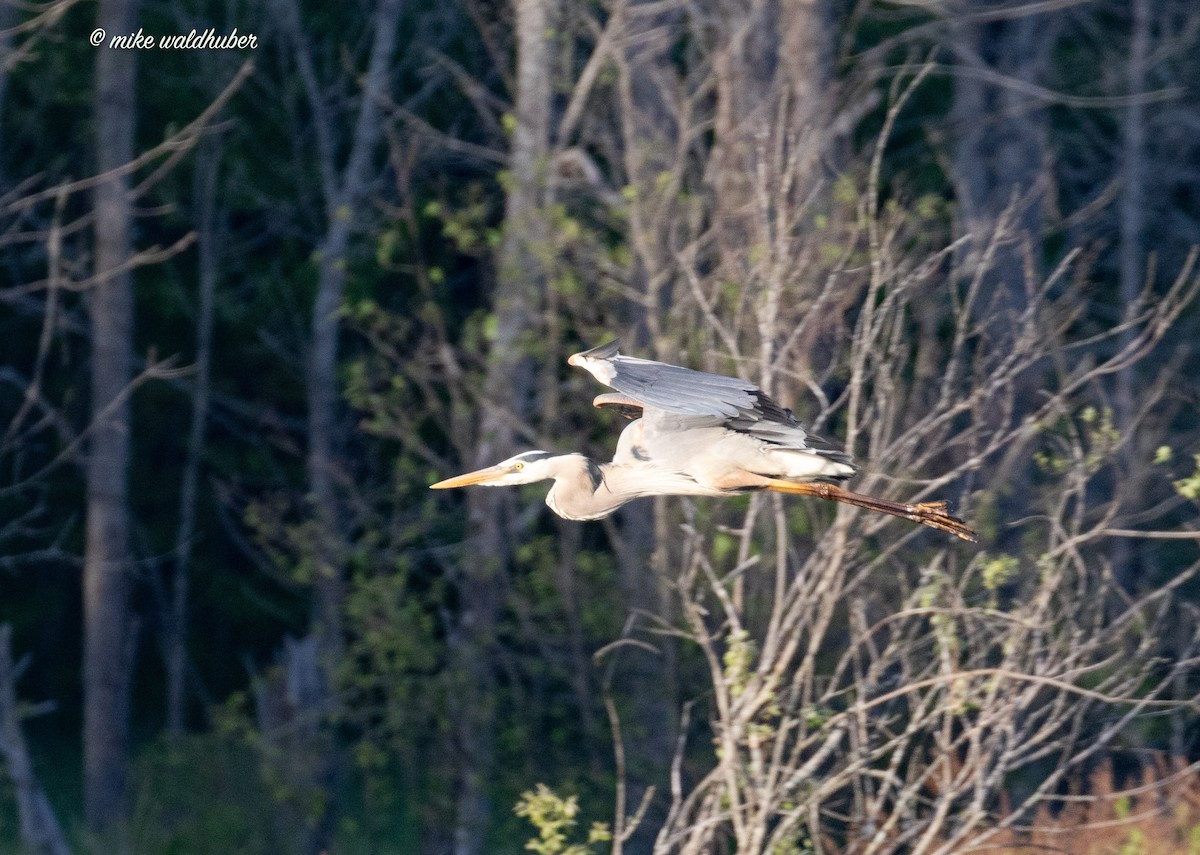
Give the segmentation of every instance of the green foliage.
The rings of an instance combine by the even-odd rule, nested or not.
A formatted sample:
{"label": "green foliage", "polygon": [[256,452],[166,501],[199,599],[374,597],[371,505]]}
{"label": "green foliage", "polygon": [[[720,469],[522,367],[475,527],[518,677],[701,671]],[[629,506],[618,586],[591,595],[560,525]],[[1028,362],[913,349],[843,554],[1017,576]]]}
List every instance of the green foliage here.
{"label": "green foliage", "polygon": [[[131,773],[132,808],[130,818],[122,833],[130,851],[179,855],[230,853],[234,855],[285,855],[310,851],[305,828],[296,826],[293,815],[280,800],[287,797],[273,782],[275,776],[264,773],[262,746],[252,722],[243,719],[245,710],[220,712],[221,726],[212,734],[189,734],[177,741],[158,739],[142,748]],[[370,851],[386,855],[403,855],[420,845],[407,803],[398,798],[403,783],[394,768],[378,768],[369,775],[344,774],[335,851]]]}
{"label": "green foliage", "polygon": [[1089,475],[1094,474],[1111,461],[1121,442],[1121,435],[1115,425],[1112,408],[1107,407],[1099,408],[1088,404],[1081,407],[1073,419],[1063,416],[1039,425],[1039,429],[1053,447],[1035,451],[1034,460],[1043,472],[1053,476],[1061,476],[1079,465]]}
{"label": "green foliage", "polygon": [[1127,840],[1120,846],[1119,855],[1146,855],[1145,842],[1145,836],[1141,829],[1137,828],[1131,828]]}
{"label": "green foliage", "polygon": [[535,790],[523,792],[514,810],[517,815],[528,819],[538,832],[538,836],[525,844],[525,849],[543,855],[587,855],[594,846],[611,840],[611,834],[606,823],[594,822],[587,833],[586,843],[568,843],[568,836],[574,829],[579,808],[576,796],[560,797],[544,784],[539,783]]}
{"label": "green foliage", "polygon": [[426,217],[440,222],[442,235],[459,253],[474,254],[486,251],[495,245],[492,223],[495,217],[494,200],[487,195],[486,189],[481,182],[471,182],[464,188],[460,197],[452,207],[433,200],[425,206],[424,213]]}
{"label": "green foliage", "polygon": [[1196,469],[1191,475],[1173,482],[1175,490],[1182,496],[1193,501],[1200,501],[1200,453],[1194,456],[1196,465]]}
{"label": "green foliage", "polygon": [[169,855],[251,855],[300,852],[295,839],[276,828],[276,802],[269,787],[259,773],[256,756],[235,738],[220,734],[187,736],[177,742],[157,741],[146,747],[138,759],[132,773],[132,807],[128,830],[131,851],[162,853]]}
{"label": "green foliage", "polygon": [[757,646],[746,630],[740,628],[730,632],[723,658],[725,680],[729,684],[732,695],[736,697],[744,692],[753,672],[753,666],[757,656]]}
{"label": "green foliage", "polygon": [[816,851],[814,846],[810,838],[806,836],[799,836],[792,840],[780,842],[772,849],[770,855],[810,855]]}
{"label": "green foliage", "polygon": [[[357,572],[348,586],[344,615],[348,639],[346,653],[338,668],[339,683],[348,700],[346,719],[372,735],[372,741],[360,743],[358,759],[367,769],[382,762],[389,754],[406,752],[428,724],[436,695],[432,681],[440,665],[441,648],[437,641],[431,603],[436,602],[437,588],[414,592],[402,556],[397,567],[383,572]],[[378,751],[384,746],[390,749],[386,754]]]}
{"label": "green foliage", "polygon": [[999,555],[983,559],[981,572],[984,588],[993,593],[1000,587],[1006,584],[1015,577],[1019,570],[1020,562],[1015,556],[1007,555]]}

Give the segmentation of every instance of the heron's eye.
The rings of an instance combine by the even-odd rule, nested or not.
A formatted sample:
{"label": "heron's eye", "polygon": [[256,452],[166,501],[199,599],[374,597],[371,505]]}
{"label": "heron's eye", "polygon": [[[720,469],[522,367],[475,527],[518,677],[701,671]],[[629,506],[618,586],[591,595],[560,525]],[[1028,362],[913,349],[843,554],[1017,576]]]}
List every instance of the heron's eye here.
{"label": "heron's eye", "polygon": [[519,471],[524,468],[524,464],[521,462],[516,462],[513,467],[514,471]]}

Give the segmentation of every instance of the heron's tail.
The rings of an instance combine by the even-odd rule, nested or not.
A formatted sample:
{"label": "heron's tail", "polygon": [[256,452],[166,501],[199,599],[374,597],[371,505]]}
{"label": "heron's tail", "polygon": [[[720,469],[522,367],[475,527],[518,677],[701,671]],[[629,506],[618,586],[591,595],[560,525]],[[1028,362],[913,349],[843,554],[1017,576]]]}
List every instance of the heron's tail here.
{"label": "heron's tail", "polygon": [[773,478],[768,480],[767,489],[777,492],[798,495],[808,495],[856,506],[902,518],[953,534],[967,541],[976,542],[975,532],[960,519],[948,514],[946,501],[940,501],[906,504],[880,499],[846,490],[832,484],[823,483],[796,482]]}

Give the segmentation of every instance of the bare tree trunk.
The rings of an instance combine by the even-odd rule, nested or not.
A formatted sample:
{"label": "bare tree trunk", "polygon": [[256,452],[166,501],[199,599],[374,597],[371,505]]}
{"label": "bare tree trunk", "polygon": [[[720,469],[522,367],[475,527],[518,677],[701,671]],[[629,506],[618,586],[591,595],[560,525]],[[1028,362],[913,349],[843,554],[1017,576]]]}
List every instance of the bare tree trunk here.
{"label": "bare tree trunk", "polygon": [[[335,482],[338,470],[338,427],[339,395],[336,372],[340,323],[337,314],[342,302],[346,278],[347,251],[354,223],[352,214],[365,196],[373,155],[380,138],[380,104],[388,88],[388,74],[394,50],[401,5],[399,0],[380,0],[374,16],[374,38],[349,155],[344,171],[325,188],[328,220],[327,231],[319,247],[320,263],[312,320],[312,341],[308,367],[308,421],[309,445],[307,463],[310,492],[325,551],[320,560],[314,607],[314,628],[321,640],[323,668],[334,660],[340,647],[340,612],[344,586],[340,539],[339,512]],[[327,162],[322,174],[334,175],[335,164]],[[320,122],[328,118],[319,110],[315,119]],[[320,153],[328,161],[333,152]]]}
{"label": "bare tree trunk", "polygon": [[[1146,89],[1149,30],[1149,0],[1130,0],[1133,16],[1127,79],[1131,101],[1126,108],[1122,130],[1122,192],[1120,206],[1120,253],[1119,260],[1120,294],[1122,306],[1133,305],[1142,284],[1145,163],[1145,105],[1139,97]],[[1118,375],[1118,427],[1125,427],[1132,415],[1132,376],[1128,369]],[[1133,331],[1125,331],[1122,336],[1122,346],[1132,339]]]}
{"label": "bare tree trunk", "polygon": [[[652,347],[655,357],[668,356],[660,349],[677,347],[662,329],[660,311],[673,302],[671,268],[674,262],[667,234],[666,204],[646,190],[671,169],[682,138],[691,132],[677,102],[677,73],[671,54],[674,43],[669,34],[687,26],[683,12],[665,5],[651,13],[652,2],[635,1],[617,6],[616,52],[624,183],[638,190],[627,202],[632,251],[629,281],[645,293],[645,300],[630,301],[621,307],[620,323],[632,332],[630,347]],[[611,690],[630,699],[621,729],[627,758],[620,784],[635,801],[664,776],[675,744],[678,694],[677,648],[673,637],[653,638],[657,654],[634,648],[627,653],[612,653],[605,666],[613,676]],[[661,615],[672,620],[672,597],[664,595],[670,572],[666,538],[660,536],[669,528],[663,499],[626,505],[605,527],[620,564],[619,583],[628,613]],[[649,848],[648,824],[642,824],[628,843],[632,850]]]}
{"label": "bare tree trunk", "polygon": [[[296,61],[313,117],[325,213],[325,232],[318,246],[317,285],[311,320],[311,341],[306,370],[308,447],[306,465],[312,513],[317,529],[311,635],[290,646],[283,656],[288,684],[302,684],[308,688],[301,694],[289,693],[289,716],[306,723],[284,745],[281,763],[292,784],[300,791],[323,791],[327,797],[334,791],[340,762],[325,720],[335,701],[332,673],[342,652],[341,610],[344,596],[345,525],[337,484],[342,475],[340,448],[344,426],[337,376],[339,317],[347,277],[348,249],[357,223],[355,215],[368,191],[381,134],[381,105],[386,100],[401,11],[401,0],[378,0],[372,20],[372,41],[356,116],[344,164],[337,143],[336,113],[329,109],[324,83],[318,80],[297,1],[279,0],[276,6],[292,38]],[[314,824],[305,844],[314,852],[330,848],[333,814],[326,797],[318,817],[305,810],[304,820]],[[293,655],[299,650],[313,655]],[[282,686],[269,687],[277,694]]]}
{"label": "bare tree trunk", "polygon": [[[548,234],[541,212],[549,146],[551,78],[550,51],[546,35],[552,20],[552,0],[514,0],[517,42],[516,119],[509,165],[512,183],[506,202],[505,235],[498,261],[498,280],[494,308],[497,323],[485,384],[486,399],[500,406],[526,411],[536,382],[528,349],[545,295],[544,255],[548,250]],[[481,852],[491,807],[485,784],[494,753],[492,648],[497,617],[503,601],[508,562],[507,507],[511,499],[500,491],[477,491],[468,498],[468,521],[473,537],[472,561],[461,573],[462,610],[450,649],[457,675],[467,694],[456,707],[454,728],[460,756],[456,787],[457,813],[453,845],[454,855],[476,855]],[[494,409],[484,413],[476,448],[476,465],[492,464],[514,448],[512,429]]]}
{"label": "bare tree trunk", "polygon": [[974,251],[978,252],[1014,199],[1019,200],[1015,233],[999,249],[992,279],[994,303],[983,302],[980,309],[988,312],[1001,336],[1025,305],[1024,239],[1040,239],[1045,188],[1040,185],[1046,161],[1047,111],[1034,103],[1021,84],[1042,83],[1058,23],[1055,14],[1040,14],[1004,21],[956,25],[953,49],[962,71],[955,79],[952,117],[958,141],[954,148],[954,181],[962,233],[972,234]]}
{"label": "bare tree trunk", "polygon": [[[829,87],[834,78],[832,65],[837,34],[834,24],[831,0],[776,0],[779,4],[778,14],[781,24],[780,40],[781,44],[780,71],[783,77],[780,87],[794,104],[793,123],[801,132],[810,127],[817,132],[824,131],[830,116]],[[825,153],[825,145],[815,149],[818,155]]]}
{"label": "bare tree trunk", "polygon": [[[6,58],[5,63],[0,63],[0,118],[4,117],[7,107],[6,97],[10,72],[13,66],[9,64],[13,61],[15,37],[14,25],[17,20],[17,7],[15,3],[9,2],[0,2],[0,55]],[[0,162],[7,162],[7,158],[0,157]],[[0,144],[0,153],[4,152],[2,144]]]}
{"label": "bare tree trunk", "polygon": [[[1127,77],[1129,92],[1133,99],[1125,111],[1122,133],[1122,191],[1120,203],[1119,284],[1120,312],[1133,305],[1141,288],[1143,273],[1143,241],[1145,182],[1145,105],[1139,96],[1145,91],[1149,45],[1149,0],[1131,0],[1132,26]],[[1130,365],[1117,374],[1116,407],[1116,428],[1124,434],[1136,418],[1133,406],[1136,366]],[[1111,551],[1114,573],[1124,586],[1129,587],[1133,580],[1133,549],[1129,539],[1117,538]],[[1123,447],[1122,462],[1124,470],[1130,473],[1135,465],[1133,457],[1139,446],[1131,441]],[[1128,330],[1121,335],[1120,348],[1128,347],[1135,332]]]}
{"label": "bare tree trunk", "polygon": [[[1061,13],[1052,12],[1010,20],[955,25],[953,49],[961,69],[954,81],[953,122],[958,141],[953,150],[953,172],[959,233],[971,236],[960,270],[980,270],[985,252],[993,253],[993,261],[984,271],[982,293],[974,309],[984,331],[998,351],[1011,346],[1018,319],[1027,306],[1028,273],[1037,279],[1045,209],[1048,118],[1045,106],[1034,102],[1025,87],[1043,84]],[[1029,460],[1011,457],[999,465],[996,482],[1008,485],[993,497],[1002,519],[1015,519],[1027,512]],[[997,547],[1005,551],[1019,549],[1018,528],[1004,525],[998,530]],[[1021,399],[1034,394],[1036,382],[1031,375],[1018,378]],[[977,0],[967,10],[988,7]],[[997,411],[996,419],[1008,417]]]}
{"label": "bare tree trunk", "polygon": [[[272,770],[283,783],[277,808],[272,814],[276,847],[281,852],[324,853],[330,850],[328,797],[316,790],[332,775],[334,751],[322,713],[328,697],[327,687],[321,682],[318,639],[312,634],[297,640],[285,636],[283,647],[277,654],[275,666],[264,678],[254,680],[255,713],[259,732],[272,764]],[[318,805],[320,813],[314,816],[314,803]]]}
{"label": "bare tree trunk", "polygon": [[[94,427],[87,462],[87,522],[84,570],[84,794],[86,821],[91,830],[100,831],[122,816],[128,751],[129,634],[128,475],[131,412],[125,391],[132,378],[133,295],[130,271],[123,269],[131,255],[131,205],[127,178],[110,175],[95,188],[95,270],[98,281],[89,297],[92,342],[91,363],[91,411]],[[94,106],[98,171],[103,176],[132,160],[135,113],[135,51],[101,50],[97,52]],[[137,0],[100,0],[97,23],[109,33],[127,33],[136,30]]]}
{"label": "bare tree trunk", "polygon": [[209,403],[215,284],[217,277],[216,190],[220,156],[219,151],[207,150],[200,156],[196,172],[196,196],[199,207],[197,227],[198,271],[200,297],[197,322],[196,373],[188,438],[187,460],[182,478],[179,522],[165,638],[167,682],[166,723],[168,733],[173,739],[182,736],[185,725],[185,686],[190,564],[192,542],[195,532],[197,489]]}
{"label": "bare tree trunk", "polygon": [[22,715],[15,688],[24,664],[14,665],[11,652],[11,625],[0,626],[0,754],[6,758],[9,777],[15,792],[22,850],[30,855],[70,855],[70,849],[50,803],[36,776],[25,743],[21,721]]}
{"label": "bare tree trunk", "polygon": [[[733,2],[724,4],[731,23],[728,41],[718,49],[714,62],[714,83],[718,94],[713,159],[715,171],[720,240],[726,258],[745,264],[746,250],[752,237],[754,174],[775,132],[783,132],[813,154],[804,183],[809,184],[818,178],[820,159],[824,153],[829,110],[828,87],[832,80],[831,56],[834,37],[828,0],[768,0],[746,6]],[[808,187],[799,188],[796,194],[804,198]]]}

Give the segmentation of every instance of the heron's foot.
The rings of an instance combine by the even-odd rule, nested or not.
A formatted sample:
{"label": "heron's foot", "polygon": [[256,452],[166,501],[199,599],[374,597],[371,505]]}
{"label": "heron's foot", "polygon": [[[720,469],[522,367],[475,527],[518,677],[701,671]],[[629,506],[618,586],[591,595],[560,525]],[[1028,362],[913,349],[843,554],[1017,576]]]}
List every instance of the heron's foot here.
{"label": "heron's foot", "polygon": [[977,538],[973,530],[962,520],[948,513],[947,502],[943,500],[919,503],[909,505],[912,520],[921,524],[942,530],[955,535],[970,542],[976,542]]}

